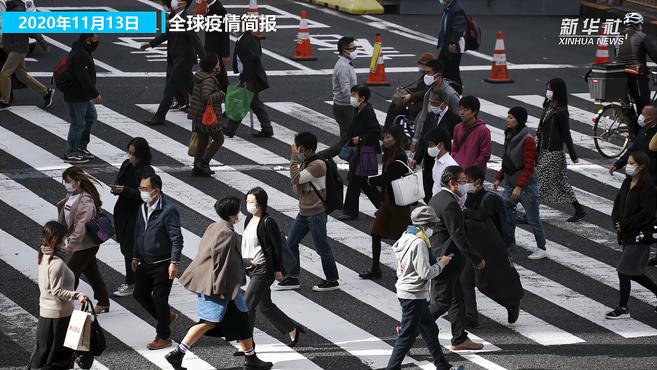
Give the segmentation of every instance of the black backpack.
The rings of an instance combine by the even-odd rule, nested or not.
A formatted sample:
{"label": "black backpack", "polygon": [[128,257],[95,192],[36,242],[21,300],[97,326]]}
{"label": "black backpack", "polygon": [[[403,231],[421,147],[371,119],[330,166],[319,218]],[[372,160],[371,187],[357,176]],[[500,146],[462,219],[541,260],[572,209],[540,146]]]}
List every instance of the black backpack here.
{"label": "black backpack", "polygon": [[311,186],[326,208],[326,213],[329,214],[336,210],[341,210],[343,207],[343,193],[344,185],[339,173],[336,163],[330,158],[326,159],[318,156],[310,159],[309,163],[315,160],[321,160],[325,162],[326,166],[326,199],[322,198],[316,187],[310,182]]}

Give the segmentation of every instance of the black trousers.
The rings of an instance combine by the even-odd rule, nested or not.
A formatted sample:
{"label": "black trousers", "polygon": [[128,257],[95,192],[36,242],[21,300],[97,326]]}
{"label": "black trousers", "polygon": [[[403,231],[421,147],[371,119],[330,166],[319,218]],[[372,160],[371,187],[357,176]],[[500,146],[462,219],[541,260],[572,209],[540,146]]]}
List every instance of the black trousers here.
{"label": "black trousers", "polygon": [[100,306],[109,306],[109,299],[107,289],[103,279],[98,269],[98,265],[96,257],[99,248],[97,245],[96,247],[76,252],[72,255],[67,264],[76,277],[75,290],[78,287],[81,274],[84,274],[93,290],[95,298]]}
{"label": "black trousers", "polygon": [[261,265],[252,270],[247,271],[251,280],[247,289],[245,297],[246,304],[249,309],[249,320],[253,330],[256,316],[256,309],[258,309],[267,319],[271,323],[282,333],[287,335],[298,325],[284,313],[272,302],[270,286],[275,280],[273,272],[269,272],[265,265]]}
{"label": "black trousers", "polygon": [[[637,116],[640,115],[644,107],[650,103],[650,98],[649,77],[644,75],[638,75],[638,76],[627,74],[628,77],[627,82],[627,86],[629,94],[635,102],[637,111]],[[640,129],[637,122],[633,121],[630,126],[630,130],[633,135],[636,135]]]}
{"label": "black trousers", "polygon": [[618,273],[620,285],[620,296],[619,307],[627,307],[629,299],[631,287],[631,281],[635,281],[647,289],[649,289],[653,294],[657,295],[657,284],[647,276],[645,274],[636,276],[634,275],[627,275],[620,273]]}
{"label": "black trousers", "polygon": [[464,300],[465,320],[471,323],[478,323],[479,319],[477,307],[476,294],[475,289],[476,289],[474,272],[474,268],[471,263],[466,263],[461,274],[461,284],[463,291]]}
{"label": "black trousers", "polygon": [[191,92],[191,89],[193,85],[193,75],[192,70],[193,66],[193,62],[185,61],[167,65],[166,81],[162,99],[159,105],[158,109],[153,118],[154,121],[164,121],[172,103],[174,96],[178,99],[185,99],[182,101],[178,101],[179,104],[187,104],[187,98]]}
{"label": "black trousers", "polygon": [[68,348],[63,346],[71,316],[59,318],[46,318],[39,316],[36,334],[36,347],[30,359],[28,369],[68,370],[73,367],[74,357],[74,351]]}
{"label": "black trousers", "polygon": [[424,155],[422,164],[423,168],[423,183],[425,194],[424,201],[428,204],[432,197],[433,185],[434,185],[433,172],[433,167],[435,163],[435,158],[428,155]]}
{"label": "black trousers", "polygon": [[354,217],[358,216],[359,210],[359,196],[362,191],[377,209],[380,207],[381,199],[380,193],[376,188],[369,185],[366,176],[361,176],[351,175],[349,181],[345,198],[343,213]]}
{"label": "black trousers", "polygon": [[445,75],[444,77],[459,84],[455,89],[460,96],[463,90],[462,85],[462,81],[460,73],[460,63],[462,55],[461,53],[457,53],[443,52],[439,57],[440,60],[443,61],[445,68]]}
{"label": "black trousers", "polygon": [[151,264],[141,263],[136,271],[136,281],[133,296],[148,313],[157,320],[156,330],[158,339],[168,339],[171,335],[171,331],[169,326],[170,316],[170,308],[168,302],[173,280],[170,280],[168,274],[169,261],[156,264]]}
{"label": "black trousers", "polygon": [[[194,165],[197,166],[202,162],[209,162],[214,156],[224,143],[224,137],[223,133],[219,130],[218,130],[209,135],[201,131],[197,131],[197,147],[195,155]],[[212,142],[208,145],[210,138],[212,138]]]}
{"label": "black trousers", "polygon": [[460,280],[463,269],[466,262],[464,256],[458,255],[453,258],[448,266],[444,269],[442,273],[432,280],[431,284],[430,301],[430,308],[434,320],[436,320],[444,314],[448,312],[451,325],[452,337],[452,345],[459,345],[468,339],[468,334],[464,329],[465,308],[463,291]]}
{"label": "black trousers", "polygon": [[[271,124],[271,120],[269,115],[264,104],[259,97],[258,92],[254,96],[250,106],[251,111],[255,114],[259,121],[261,125],[261,133],[273,133],[273,128]],[[240,125],[240,122],[227,119],[224,129],[224,134],[228,136],[234,136],[236,132]]]}

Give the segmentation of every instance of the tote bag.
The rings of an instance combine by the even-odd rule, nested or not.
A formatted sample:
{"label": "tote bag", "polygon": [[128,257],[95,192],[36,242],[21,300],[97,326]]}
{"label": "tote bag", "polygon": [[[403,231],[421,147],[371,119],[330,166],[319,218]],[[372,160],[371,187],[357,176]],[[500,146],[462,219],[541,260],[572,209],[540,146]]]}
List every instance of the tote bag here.
{"label": "tote bag", "polygon": [[421,171],[413,172],[407,164],[402,161],[398,160],[396,162],[402,163],[407,168],[409,172],[402,177],[391,182],[395,200],[395,204],[399,206],[406,206],[414,203],[424,198],[425,194],[424,191],[422,173]]}
{"label": "tote bag", "polygon": [[225,99],[225,105],[226,115],[230,120],[240,122],[246,115],[250,109],[251,102],[255,94],[246,88],[240,85],[228,85],[227,92]]}
{"label": "tote bag", "polygon": [[207,126],[212,127],[217,125],[218,121],[218,119],[215,110],[214,111],[213,101],[212,97],[210,97],[207,104],[203,114],[201,123],[203,126]]}

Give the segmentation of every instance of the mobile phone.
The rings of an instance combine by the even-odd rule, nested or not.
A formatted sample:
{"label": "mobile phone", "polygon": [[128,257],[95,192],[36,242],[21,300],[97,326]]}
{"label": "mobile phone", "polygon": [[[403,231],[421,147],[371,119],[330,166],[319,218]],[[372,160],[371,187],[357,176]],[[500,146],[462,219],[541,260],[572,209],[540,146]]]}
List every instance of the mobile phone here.
{"label": "mobile phone", "polygon": [[454,257],[454,253],[451,253],[446,256],[452,258]]}

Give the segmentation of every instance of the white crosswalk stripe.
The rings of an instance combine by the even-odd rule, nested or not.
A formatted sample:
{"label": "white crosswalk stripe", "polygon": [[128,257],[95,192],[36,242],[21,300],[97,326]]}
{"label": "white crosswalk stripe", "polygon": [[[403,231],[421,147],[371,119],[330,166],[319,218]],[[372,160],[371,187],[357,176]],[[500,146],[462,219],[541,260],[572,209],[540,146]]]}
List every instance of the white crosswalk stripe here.
{"label": "white crosswalk stripe", "polygon": [[[293,319],[330,344],[369,367],[378,368],[385,367],[391,352],[390,338],[384,338],[339,312],[335,312],[299,292],[272,292],[273,301]],[[548,303],[551,309],[561,310],[582,319],[590,329],[624,338],[657,337],[657,325],[634,318],[620,321],[606,320],[603,315],[613,308],[588,296],[588,292],[571,287],[570,283],[558,282],[519,261],[516,266],[526,291]],[[498,326],[506,327],[532,343],[544,346],[584,343],[586,336],[570,331],[560,322],[549,322],[542,313],[545,307],[523,306],[517,324],[506,324],[506,310],[478,292],[479,313]],[[101,323],[108,332],[152,364],[162,368],[170,368],[163,356],[169,350],[149,351],[144,348],[155,331],[150,321],[113,300],[111,312],[101,316]],[[292,221],[298,212],[298,200],[288,194],[289,180],[265,184],[232,160],[210,162],[216,172],[212,180],[243,195],[256,184],[267,190],[270,207]],[[402,315],[394,291],[370,280],[360,280],[348,261],[336,261],[340,276],[341,294],[346,294],[362,309],[381,314],[397,322]],[[133,118],[104,106],[98,106],[98,121],[130,137],[141,136],[147,138],[152,149],[190,169],[193,162],[182,140],[142,125]],[[54,180],[40,179],[40,183],[52,187],[67,165],[38,144],[16,134],[13,126],[0,122],[0,150]],[[592,279],[618,295],[618,282],[614,266],[557,242],[548,234],[547,247],[550,263],[556,263],[574,275]],[[54,216],[54,206],[31,188],[18,182],[12,173],[0,171],[0,201],[15,210],[26,219],[41,225]],[[170,166],[154,167],[166,186],[165,193],[210,223],[217,218],[212,206],[218,194],[205,192],[177,176]],[[222,149],[253,162],[283,179],[289,178],[287,152],[274,152],[269,148],[280,147],[280,143],[267,147],[247,138],[226,139]],[[588,222],[566,225],[564,213],[547,205],[541,205],[540,213],[544,222],[559,229],[566,235],[573,235],[602,246],[611,253],[616,241],[615,234],[606,223]],[[259,356],[275,363],[276,369],[320,369],[312,357],[289,348],[268,332],[256,329],[254,334]],[[270,108],[307,125],[310,131],[319,130],[334,137],[339,134],[336,122],[324,113],[328,105],[313,108],[294,102],[279,101],[264,103]],[[0,244],[14,246],[12,251],[0,247],[0,258],[32,281],[36,279],[35,250],[15,236],[18,231],[1,229]],[[360,255],[370,256],[370,234],[330,216],[327,228],[329,240]],[[67,140],[68,122],[35,106],[13,106],[9,110],[17,118],[39,127],[58,140]],[[503,369],[487,352],[508,349],[474,330],[470,336],[474,341],[486,343],[484,351],[458,353],[462,359],[487,369]],[[0,328],[7,333],[12,317],[20,317],[15,327],[34,325],[36,313],[23,310],[0,290]],[[582,158],[579,165],[568,165],[570,170],[582,175],[593,184],[619,188],[622,176],[610,176],[605,168]],[[100,160],[118,168],[126,157],[125,152],[99,136],[92,136],[90,148]],[[196,297],[175,282],[170,298],[170,305],[192,321],[196,320]],[[579,200],[584,206],[609,216],[614,200],[581,188],[574,188]],[[123,258],[115,241],[110,241],[99,250],[98,259],[120,274],[124,274]],[[321,261],[312,248],[302,245],[300,251],[302,270],[317,278],[324,277]],[[571,118],[589,125],[594,113],[575,106],[583,99],[590,103],[584,94],[571,94],[579,99],[571,102]],[[481,112],[503,120],[510,108],[481,98]],[[184,228],[185,247],[182,251],[188,260],[194,258],[200,236]],[[573,129],[573,137],[578,150],[596,151],[590,134]],[[286,125],[274,123],[275,140],[290,144],[297,132]],[[630,295],[645,305],[654,305],[657,301],[651,291],[634,285]],[[183,365],[195,369],[214,369],[222,366],[188,354]],[[516,236],[519,247],[532,251],[535,244],[532,232],[517,227]],[[543,98],[537,95],[511,95],[510,98],[529,108],[539,108]],[[183,112],[170,112],[166,119],[177,126],[191,131],[191,123]],[[451,336],[450,323],[441,317],[438,321],[442,346],[449,347]],[[384,244],[380,263],[394,270],[397,263],[389,244]],[[377,211],[365,196],[360,196],[360,212],[371,219]],[[105,209],[111,211],[116,200],[107,186],[100,187]],[[498,123],[488,124],[493,142],[503,144],[504,134]],[[429,369],[434,367],[423,358],[407,356],[406,363]],[[135,106],[150,113],[157,105],[135,102]],[[493,154],[489,168],[498,170],[502,159]],[[376,108],[377,119],[383,124],[386,112]],[[530,115],[528,125],[535,128],[539,118]],[[23,338],[16,342],[29,353],[28,343]],[[91,288],[82,281],[82,291],[91,292]],[[320,151],[332,143],[320,142]],[[240,234],[244,228],[241,222],[235,229]],[[97,363],[96,369],[105,369],[104,365]],[[248,127],[248,116],[241,124]]]}

